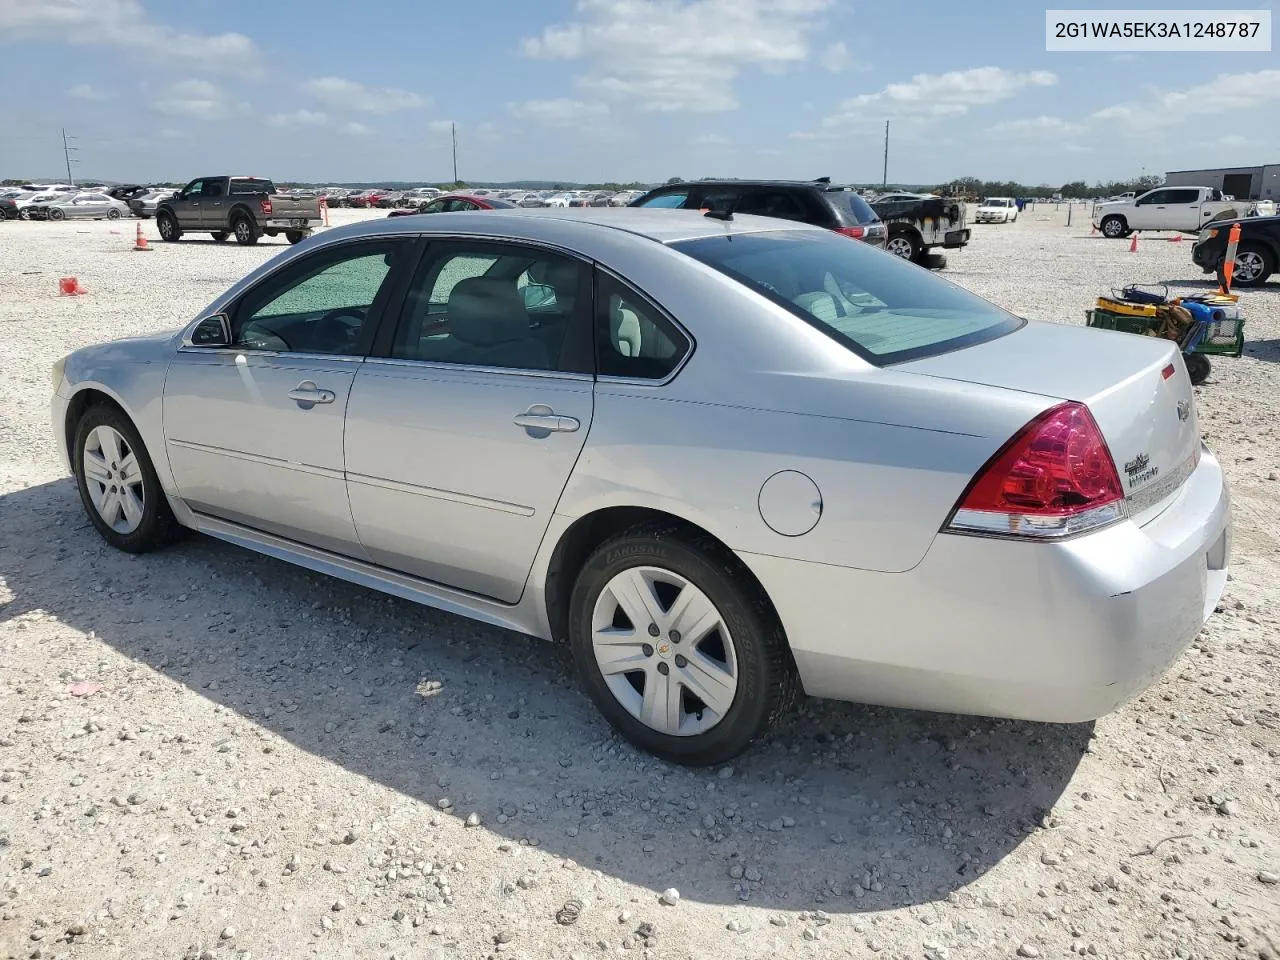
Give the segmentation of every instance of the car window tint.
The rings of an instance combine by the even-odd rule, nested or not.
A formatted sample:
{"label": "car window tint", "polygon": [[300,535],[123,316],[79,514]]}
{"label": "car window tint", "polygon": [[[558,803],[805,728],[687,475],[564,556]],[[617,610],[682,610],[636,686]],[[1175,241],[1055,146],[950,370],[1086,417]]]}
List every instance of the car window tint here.
{"label": "car window tint", "polygon": [[210,181],[204,183],[201,192],[202,196],[208,198],[217,198],[223,196],[223,190],[224,184],[219,181]]}
{"label": "car window tint", "polygon": [[203,189],[204,183],[203,181],[195,181],[185,189],[185,195],[189,197],[200,195]]}
{"label": "car window tint", "polygon": [[233,344],[240,349],[348,355],[355,352],[378,295],[391,271],[396,254],[405,248],[405,241],[397,240],[372,243],[358,243],[337,251],[323,251],[299,261],[280,276],[268,279],[241,300],[232,323]]}
{"label": "car window tint", "polygon": [[472,244],[460,242],[443,245],[423,262],[411,286],[393,341],[390,355],[400,359],[490,367],[537,370],[565,369],[565,346],[573,330],[580,329],[585,343],[585,326],[589,319],[588,268],[576,260],[544,250],[505,244]]}
{"label": "car window tint", "polygon": [[1167,203],[1178,204],[1191,204],[1197,202],[1200,197],[1200,191],[1193,188],[1191,189],[1176,189],[1167,191],[1168,196]]}
{"label": "car window tint", "polygon": [[885,364],[945,352],[998,337],[1021,327],[1022,320],[913,264],[883,254],[864,244],[849,243],[837,234],[815,230],[794,231],[718,236],[678,242],[671,246],[715,268],[779,304],[871,362]]}
{"label": "car window tint", "polygon": [[1167,203],[1170,191],[1166,190],[1158,190],[1136,200],[1136,205],[1160,204]]}
{"label": "car window tint", "polygon": [[598,373],[603,376],[659,380],[666,378],[677,368],[690,347],[688,339],[647,300],[612,276],[600,272],[597,281],[595,329]]}
{"label": "car window tint", "polygon": [[682,208],[688,197],[688,191],[675,191],[661,194],[644,201],[640,206],[655,208]]}
{"label": "car window tint", "polygon": [[749,214],[797,220],[806,220],[806,213],[794,197],[783,191],[775,190],[751,190],[744,193],[732,210],[736,213]]}
{"label": "car window tint", "polygon": [[274,183],[268,180],[248,178],[232,178],[229,184],[229,191],[230,195],[271,194],[275,193]]}

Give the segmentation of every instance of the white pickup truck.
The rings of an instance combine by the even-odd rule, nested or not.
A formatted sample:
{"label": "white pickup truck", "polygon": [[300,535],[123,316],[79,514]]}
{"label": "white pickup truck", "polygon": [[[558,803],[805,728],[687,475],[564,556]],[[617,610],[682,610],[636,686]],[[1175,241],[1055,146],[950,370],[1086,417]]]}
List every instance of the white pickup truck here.
{"label": "white pickup truck", "polygon": [[1107,238],[1121,238],[1142,230],[1198,233],[1202,227],[1212,221],[1247,216],[1253,204],[1249,201],[1225,200],[1220,190],[1207,187],[1165,186],[1148,191],[1131,199],[1110,201],[1095,205],[1092,215],[1092,224]]}

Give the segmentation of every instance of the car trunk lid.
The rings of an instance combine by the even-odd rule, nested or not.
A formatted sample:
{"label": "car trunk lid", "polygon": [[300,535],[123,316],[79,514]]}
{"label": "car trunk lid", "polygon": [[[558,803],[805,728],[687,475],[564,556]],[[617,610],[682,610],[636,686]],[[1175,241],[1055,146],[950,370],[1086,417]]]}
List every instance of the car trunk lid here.
{"label": "car trunk lid", "polygon": [[1057,400],[1084,402],[1103,434],[1125,490],[1131,516],[1142,524],[1157,515],[1171,494],[1180,488],[1198,462],[1200,439],[1191,384],[1177,345],[1162,339],[1059,324],[1030,322],[1018,331],[986,343],[899,365],[901,371],[1025,392]]}

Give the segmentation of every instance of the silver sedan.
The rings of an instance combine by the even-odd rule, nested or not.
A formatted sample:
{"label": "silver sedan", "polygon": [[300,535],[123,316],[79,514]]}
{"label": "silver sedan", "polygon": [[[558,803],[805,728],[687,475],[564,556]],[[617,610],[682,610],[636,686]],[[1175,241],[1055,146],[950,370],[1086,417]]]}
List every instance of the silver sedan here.
{"label": "silver sedan", "polygon": [[120,201],[101,193],[79,193],[45,204],[49,220],[58,220],[78,218],[85,219],[118,219],[131,213],[127,203]]}
{"label": "silver sedan", "polygon": [[1169,341],[1020,319],[915,266],[834,233],[788,221],[668,211],[545,208],[370,221],[326,232],[279,255],[236,284],[181,330],[76,351],[55,365],[52,424],[92,524],[115,547],[151,551],[191,529],[312,569],[491,624],[570,645],[585,688],[611,724],[639,746],[684,764],[720,763],[745,748],[802,690],[811,695],[934,710],[1075,723],[1105,714],[1158,679],[1210,616],[1227,580],[1229,501],[1221,468],[1202,443],[1184,360]]}

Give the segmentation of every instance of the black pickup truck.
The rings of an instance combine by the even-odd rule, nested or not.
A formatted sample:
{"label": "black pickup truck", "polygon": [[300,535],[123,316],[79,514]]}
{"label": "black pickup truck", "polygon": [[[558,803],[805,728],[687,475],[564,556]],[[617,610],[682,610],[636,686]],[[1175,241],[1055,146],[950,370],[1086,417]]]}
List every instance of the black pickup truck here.
{"label": "black pickup truck", "polygon": [[1249,217],[1211,222],[1201,230],[1192,251],[1193,262],[1207,273],[1217,273],[1220,284],[1223,279],[1223,264],[1231,226],[1240,224],[1241,233],[1236,252],[1232,283],[1232,287],[1251,287],[1263,285],[1280,264],[1280,216]]}
{"label": "black pickup truck", "polygon": [[292,245],[304,239],[322,222],[319,201],[316,197],[295,197],[278,194],[272,181],[255,177],[221,176],[200,178],[189,183],[175,195],[158,203],[155,214],[158,228],[163,241],[178,241],[185,232],[207,232],[217,241],[222,241],[233,235],[239,244],[255,244],[262,235],[273,237],[283,233]]}
{"label": "black pickup truck", "polygon": [[884,223],[887,230],[886,251],[929,267],[941,267],[946,259],[929,256],[933,248],[955,249],[964,247],[970,240],[970,231],[965,225],[965,204],[957,199],[928,195],[895,194],[870,201],[871,207]]}

